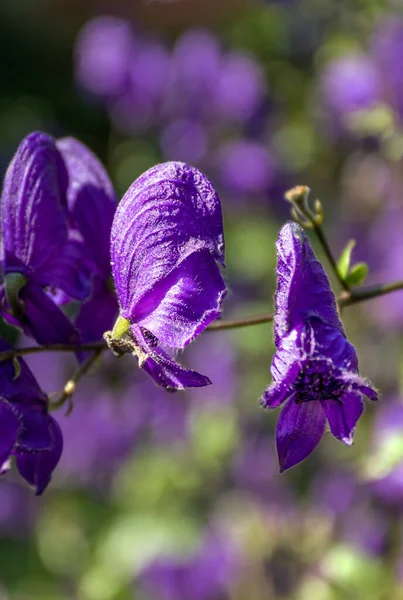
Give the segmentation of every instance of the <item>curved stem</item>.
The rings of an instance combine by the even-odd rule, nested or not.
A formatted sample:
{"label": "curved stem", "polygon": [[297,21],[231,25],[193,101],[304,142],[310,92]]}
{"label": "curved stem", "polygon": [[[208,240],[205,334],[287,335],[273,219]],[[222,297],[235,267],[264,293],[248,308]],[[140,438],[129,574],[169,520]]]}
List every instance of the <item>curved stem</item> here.
{"label": "curved stem", "polygon": [[328,243],[323,229],[321,225],[317,223],[314,219],[311,220],[313,228],[330,264],[339,283],[343,290],[350,293],[350,289],[346,281],[341,276],[335,259]]}
{"label": "curved stem", "polygon": [[106,348],[106,344],[104,347],[99,348],[92,353],[80,366],[71,378],[67,382],[62,393],[57,400],[52,401],[49,406],[50,410],[56,410],[65,404],[66,401],[70,402],[66,415],[71,413],[73,406],[71,399],[75,391],[77,384],[80,380],[91,368]]}

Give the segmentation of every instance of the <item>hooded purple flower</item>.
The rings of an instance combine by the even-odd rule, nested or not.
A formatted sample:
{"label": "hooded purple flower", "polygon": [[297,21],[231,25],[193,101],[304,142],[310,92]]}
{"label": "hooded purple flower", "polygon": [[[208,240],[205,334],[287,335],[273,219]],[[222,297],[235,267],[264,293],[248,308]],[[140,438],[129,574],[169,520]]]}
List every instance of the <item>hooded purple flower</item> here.
{"label": "hooded purple flower", "polygon": [[5,177],[1,200],[1,225],[2,229],[1,254],[5,283],[1,291],[1,301],[10,313],[9,320],[15,324],[15,318],[22,324],[26,332],[42,344],[77,341],[78,337],[74,326],[53,301],[50,292],[56,289],[62,290],[70,297],[81,300],[88,296],[90,289],[88,277],[82,266],[82,245],[73,240],[69,239],[66,196],[68,181],[68,175],[62,158],[53,139],[45,134],[35,131],[23,140],[9,166]]}
{"label": "hooded purple flower", "polygon": [[117,206],[117,201],[112,184],[104,168],[97,158],[85,145],[73,138],[64,138],[57,141],[56,145],[64,160],[69,177],[69,185],[67,191],[67,200],[71,224],[83,243],[83,253],[92,274],[92,291],[90,299],[82,304],[75,323],[83,342],[102,340],[103,333],[112,327],[118,311],[117,301],[111,285],[111,271],[109,251],[109,243],[113,217]]}
{"label": "hooded purple flower", "polygon": [[[9,460],[11,456],[15,457],[17,467],[22,477],[34,488],[37,495],[41,494],[49,483],[53,471],[59,461],[62,452],[63,442],[61,431],[57,423],[48,413],[48,401],[25,362],[18,358],[20,373],[16,378],[15,368],[12,360],[0,361],[0,473],[4,474],[9,468]],[[0,339],[0,351],[6,351],[11,347]]]}
{"label": "hooded purple flower", "polygon": [[174,352],[185,347],[215,319],[220,316],[220,306],[226,290],[217,262],[224,264],[224,243],[222,217],[220,201],[212,185],[200,171],[183,163],[169,162],[151,168],[134,182],[123,198],[116,211],[112,227],[111,242],[112,269],[120,307],[120,315],[113,330],[107,337],[111,347],[116,353],[131,352],[138,357],[140,367],[145,369],[158,384],[169,390],[205,386],[211,382],[208,378],[181,366],[164,351],[164,346]]}
{"label": "hooded purple flower", "polygon": [[273,409],[286,401],[279,418],[276,431],[277,449],[281,472],[304,460],[316,448],[323,436],[327,422],[333,435],[348,445],[352,444],[356,424],[363,411],[362,393],[372,400],[377,400],[377,395],[370,383],[359,376],[357,354],[347,339],[338,316],[335,299],[322,266],[315,256],[303,229],[295,223],[287,223],[281,230],[276,246],[278,257],[278,285],[275,300],[276,304],[274,329],[276,350],[271,367],[273,382],[266,391],[262,400],[262,406]]}

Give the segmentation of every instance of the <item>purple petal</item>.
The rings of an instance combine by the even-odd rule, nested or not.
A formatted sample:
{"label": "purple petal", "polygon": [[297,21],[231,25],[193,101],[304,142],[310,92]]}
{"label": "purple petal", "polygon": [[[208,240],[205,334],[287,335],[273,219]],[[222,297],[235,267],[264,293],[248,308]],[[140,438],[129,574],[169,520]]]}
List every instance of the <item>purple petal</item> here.
{"label": "purple petal", "polygon": [[21,425],[21,422],[16,409],[9,403],[3,400],[0,403],[0,465],[3,465],[7,461],[16,442],[18,431]]}
{"label": "purple petal", "polygon": [[176,269],[167,277],[156,284],[153,290],[144,296],[138,306],[138,310],[133,316],[133,320],[151,331],[162,344],[175,348],[183,348],[195,337],[205,329],[212,321],[220,316],[220,306],[226,291],[225,285],[216,262],[207,249],[193,253],[180,263]]}
{"label": "purple petal", "polygon": [[193,252],[206,249],[220,262],[224,262],[224,246],[222,216],[219,198],[207,178],[196,169],[179,162],[170,162],[153,167],[133,183],[123,198],[116,211],[112,227],[111,240],[112,269],[118,296],[122,310],[122,316],[130,319],[139,308],[139,301],[154,289],[155,285],[173,272],[184,259]]}
{"label": "purple petal", "polygon": [[[283,377],[275,378],[273,374],[274,381],[266,390],[262,399],[261,400],[261,405],[265,408],[275,408],[279,406],[294,393],[294,389],[293,385],[301,370],[301,365],[297,362],[291,363],[291,364],[285,372]],[[277,364],[275,358],[273,358],[272,371],[273,373],[273,365]]]}
{"label": "purple petal", "polygon": [[52,444],[51,434],[49,430],[49,417],[46,410],[39,411],[32,408],[28,408],[22,412],[23,427],[18,436],[17,441],[17,447],[18,451],[34,452],[48,450]]}
{"label": "purple petal", "polygon": [[340,401],[336,400],[322,400],[321,404],[328,420],[332,434],[338,439],[350,446],[353,442],[353,437],[355,428],[364,408],[362,399],[358,394],[352,393],[345,393]]}
{"label": "purple petal", "polygon": [[359,374],[351,373],[344,373],[343,376],[343,381],[352,389],[364,395],[373,401],[378,401],[378,396],[377,392],[374,388],[369,381],[363,378]]}
{"label": "purple petal", "polygon": [[[6,360],[0,361],[0,397],[6,398],[14,404],[23,403],[27,401],[35,400],[37,404],[47,405],[47,398],[40,388],[36,379],[23,358],[18,358],[20,372],[19,376],[15,379],[15,367],[12,360]],[[0,352],[11,350],[12,346],[0,338]]]}
{"label": "purple petal", "polygon": [[61,310],[44,291],[41,287],[34,283],[28,283],[23,289],[20,294],[20,298],[25,304],[25,309],[24,321],[21,325],[26,333],[35,339],[39,344],[44,345],[58,343],[74,344],[79,343],[79,338],[78,333],[73,324]]}
{"label": "purple petal", "polygon": [[276,294],[275,340],[277,346],[280,339],[288,333],[295,327],[305,323],[309,319],[313,318],[344,333],[343,327],[339,319],[334,295],[330,288],[329,280],[321,264],[316,258],[302,227],[295,223],[287,223],[282,228],[276,245],[278,260],[277,274],[278,278],[278,286]]}
{"label": "purple petal", "polygon": [[[105,287],[105,285],[101,286],[95,283],[94,287],[93,296],[90,300],[82,305],[75,321],[75,326],[80,334],[80,338],[83,343],[94,342],[102,340],[104,333],[112,328],[118,314],[118,306],[115,294],[110,290]],[[79,353],[79,360],[82,361],[89,353]]]}
{"label": "purple petal", "polygon": [[170,391],[178,390],[182,390],[188,387],[203,387],[211,384],[209,378],[194,371],[186,368],[182,366],[172,359],[159,347],[152,347],[151,343],[147,342],[144,334],[137,325],[132,327],[133,336],[139,344],[145,357],[139,360],[139,366],[145,370],[154,380],[160,386]]}
{"label": "purple petal", "polygon": [[322,438],[325,430],[326,421],[326,417],[321,405],[318,401],[305,402],[297,404],[293,395],[285,404],[280,414],[277,425],[276,434],[277,451],[281,473],[297,464],[307,458],[318,445]]}
{"label": "purple petal", "polygon": [[310,322],[314,330],[314,354],[325,356],[331,359],[333,363],[336,367],[354,372],[358,372],[358,358],[355,350],[351,343],[347,340],[346,336],[334,327],[325,325],[321,320],[312,318]]}
{"label": "purple petal", "polygon": [[67,193],[68,206],[71,213],[72,224],[82,235],[86,248],[98,270],[100,275],[107,277],[110,273],[109,243],[113,217],[117,206],[117,199],[111,182],[104,167],[95,155],[83,144],[74,138],[64,138],[57,141],[56,145],[63,157],[69,174],[69,185]]}
{"label": "purple petal", "polygon": [[59,254],[52,262],[47,264],[46,268],[38,270],[35,275],[35,281],[42,286],[49,286],[61,290],[70,297],[79,300],[84,300],[89,297],[91,290],[91,274],[86,260],[84,244],[74,240],[69,240],[60,250]]}
{"label": "purple petal", "polygon": [[52,441],[51,449],[35,453],[23,452],[18,452],[16,458],[17,467],[22,477],[26,480],[28,484],[34,487],[37,495],[42,493],[50,481],[52,473],[59,461],[63,447],[63,440],[60,428],[56,421],[51,417],[49,417],[49,430]]}
{"label": "purple petal", "polygon": [[52,138],[40,132],[35,132],[26,137],[20,145],[7,170],[1,200],[2,235],[4,248],[5,272],[20,270],[20,265],[24,264],[24,274],[33,273],[37,270],[45,271],[47,266],[58,254],[67,237],[67,225],[65,220],[66,206],[67,174],[63,160]]}

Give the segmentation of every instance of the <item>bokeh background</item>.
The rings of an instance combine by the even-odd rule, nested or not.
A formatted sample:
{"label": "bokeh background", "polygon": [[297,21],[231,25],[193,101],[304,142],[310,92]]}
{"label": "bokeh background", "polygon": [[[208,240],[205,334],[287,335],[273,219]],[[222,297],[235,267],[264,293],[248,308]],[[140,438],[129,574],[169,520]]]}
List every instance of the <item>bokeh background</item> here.
{"label": "bokeh background", "polygon": [[[183,360],[214,380],[210,388],[169,395],[155,387],[131,360],[109,358],[80,384],[70,417],[57,413],[65,438],[64,456],[46,493],[39,499],[10,474],[0,484],[0,598],[6,600],[395,600],[403,599],[403,291],[343,311],[347,333],[359,352],[361,370],[382,392],[380,403],[368,407],[357,428],[355,445],[348,449],[328,435],[310,458],[282,476],[278,474],[274,435],[277,413],[260,409],[258,400],[270,380],[269,366],[273,350],[271,325],[203,335],[184,353]],[[275,238],[290,209],[283,200],[284,190],[296,184],[308,184],[325,209],[325,228],[337,256],[352,237],[357,242],[352,259],[369,263],[368,284],[403,278],[403,6],[400,0],[260,0],[0,0],[0,165],[2,174],[23,136],[36,128],[57,136],[74,135],[90,146],[105,163],[120,197],[139,174],[159,161],[184,160],[202,169],[214,182],[224,206],[227,253],[225,319],[270,312],[275,284]],[[42,354],[28,361],[47,393],[61,390],[74,365],[68,356]]]}

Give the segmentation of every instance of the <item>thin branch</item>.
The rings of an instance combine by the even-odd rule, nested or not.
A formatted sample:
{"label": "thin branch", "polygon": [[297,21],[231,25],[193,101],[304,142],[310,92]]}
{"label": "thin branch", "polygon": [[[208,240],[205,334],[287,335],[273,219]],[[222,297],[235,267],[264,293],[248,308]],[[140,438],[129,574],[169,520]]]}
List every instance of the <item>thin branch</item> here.
{"label": "thin branch", "polygon": [[238,320],[224,321],[218,321],[209,325],[206,329],[206,332],[233,329],[262,324],[272,322],[275,317],[271,314],[267,314],[261,316],[242,319]]}
{"label": "thin branch", "polygon": [[[46,352],[67,352],[90,351],[98,355],[108,348],[105,341],[100,341],[84,344],[54,344],[42,346],[35,346],[18,349],[11,349],[6,351],[0,352],[0,362],[22,356]],[[378,297],[403,289],[403,281],[401,280],[392,283],[358,288],[344,291],[338,296],[337,301],[339,307],[345,307]],[[205,331],[209,332],[234,329],[263,324],[268,323],[273,321],[273,314],[260,315],[261,316],[230,320],[218,321],[209,325]]]}
{"label": "thin branch", "polygon": [[344,292],[339,296],[338,301],[339,306],[347,306],[359,303],[368,300],[383,296],[395,291],[402,290],[403,288],[403,281],[401,280],[391,283],[371,286],[356,288],[358,289],[352,289],[348,292]]}

